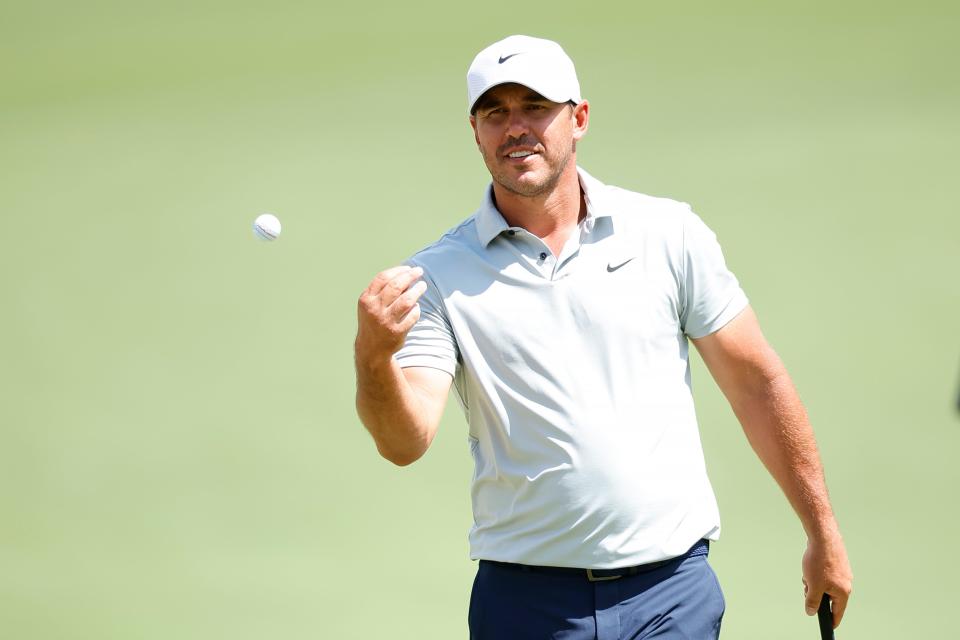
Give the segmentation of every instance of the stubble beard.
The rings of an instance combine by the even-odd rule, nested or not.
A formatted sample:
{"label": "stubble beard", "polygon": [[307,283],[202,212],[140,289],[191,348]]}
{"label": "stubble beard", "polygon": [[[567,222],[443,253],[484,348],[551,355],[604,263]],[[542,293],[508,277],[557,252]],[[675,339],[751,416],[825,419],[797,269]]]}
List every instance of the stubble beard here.
{"label": "stubble beard", "polygon": [[544,153],[539,156],[545,162],[548,173],[543,179],[531,182],[523,182],[517,179],[509,170],[503,172],[496,163],[499,161],[500,155],[495,156],[492,163],[487,152],[481,149],[482,156],[494,182],[510,193],[524,197],[537,197],[550,193],[559,182],[570,161],[575,146],[571,146],[568,152],[553,158]]}

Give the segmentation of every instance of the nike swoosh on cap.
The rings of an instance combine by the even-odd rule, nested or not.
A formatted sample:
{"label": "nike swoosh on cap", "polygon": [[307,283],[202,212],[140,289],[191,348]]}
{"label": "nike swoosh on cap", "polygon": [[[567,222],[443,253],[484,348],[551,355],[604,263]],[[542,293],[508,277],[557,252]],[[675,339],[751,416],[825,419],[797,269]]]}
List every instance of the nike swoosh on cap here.
{"label": "nike swoosh on cap", "polygon": [[517,55],[522,52],[518,52],[506,56],[500,57],[499,58],[497,63],[502,64],[511,58]]}

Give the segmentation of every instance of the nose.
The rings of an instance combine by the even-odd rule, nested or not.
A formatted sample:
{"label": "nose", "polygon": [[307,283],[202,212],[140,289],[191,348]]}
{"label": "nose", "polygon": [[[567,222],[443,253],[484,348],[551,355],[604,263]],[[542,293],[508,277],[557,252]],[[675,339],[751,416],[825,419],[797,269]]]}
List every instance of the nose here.
{"label": "nose", "polygon": [[506,134],[512,138],[519,138],[530,132],[528,121],[522,109],[511,109],[509,113],[509,118],[507,124]]}

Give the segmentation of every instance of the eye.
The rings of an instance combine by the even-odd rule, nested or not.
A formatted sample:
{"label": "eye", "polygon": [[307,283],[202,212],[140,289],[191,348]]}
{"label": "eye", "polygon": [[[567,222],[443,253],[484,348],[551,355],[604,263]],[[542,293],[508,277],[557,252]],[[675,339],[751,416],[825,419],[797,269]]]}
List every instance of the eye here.
{"label": "eye", "polygon": [[552,105],[538,102],[539,103],[528,103],[524,108],[526,113],[527,113],[534,117],[542,117],[552,112]]}

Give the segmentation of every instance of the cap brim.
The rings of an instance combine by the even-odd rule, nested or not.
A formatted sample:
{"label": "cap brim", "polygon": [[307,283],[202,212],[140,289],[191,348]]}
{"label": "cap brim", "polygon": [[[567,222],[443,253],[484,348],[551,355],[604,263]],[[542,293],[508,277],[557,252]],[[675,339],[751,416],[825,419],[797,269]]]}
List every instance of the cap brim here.
{"label": "cap brim", "polygon": [[493,82],[484,87],[469,106],[469,113],[473,113],[477,104],[485,94],[494,88],[508,84],[517,84],[526,87],[553,102],[560,103],[565,103],[571,101],[578,103],[583,100],[578,96],[569,96],[568,93],[555,87],[537,86],[532,86],[536,83],[529,83],[514,79],[507,79]]}

